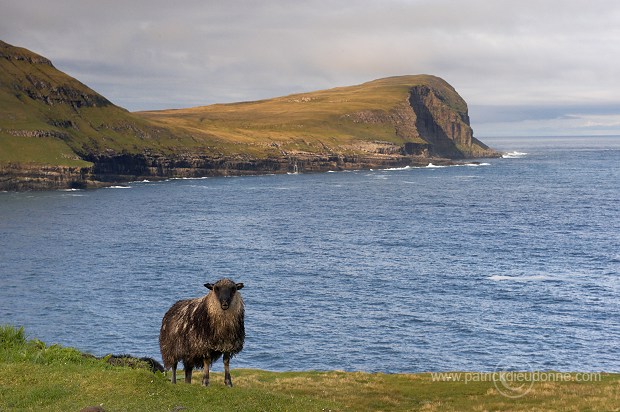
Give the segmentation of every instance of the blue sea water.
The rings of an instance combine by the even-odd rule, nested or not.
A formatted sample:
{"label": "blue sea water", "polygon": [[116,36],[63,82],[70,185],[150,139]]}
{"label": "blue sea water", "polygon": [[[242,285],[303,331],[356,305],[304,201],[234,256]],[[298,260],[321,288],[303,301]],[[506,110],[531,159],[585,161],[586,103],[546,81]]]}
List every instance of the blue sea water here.
{"label": "blue sea water", "polygon": [[207,293],[202,284],[225,276],[247,285],[242,291],[246,305],[246,347],[233,362],[233,366],[279,370],[346,370],[405,372],[459,370],[490,371],[499,363],[544,370],[620,372],[620,137],[582,137],[578,138],[510,138],[485,139],[492,147],[509,153],[505,158],[484,160],[481,165],[171,181],[158,183],[138,182],[122,187],[83,191],[0,193],[0,324],[23,325],[30,336],[97,354],[124,353],[159,358],[158,335],[162,316],[174,301]]}

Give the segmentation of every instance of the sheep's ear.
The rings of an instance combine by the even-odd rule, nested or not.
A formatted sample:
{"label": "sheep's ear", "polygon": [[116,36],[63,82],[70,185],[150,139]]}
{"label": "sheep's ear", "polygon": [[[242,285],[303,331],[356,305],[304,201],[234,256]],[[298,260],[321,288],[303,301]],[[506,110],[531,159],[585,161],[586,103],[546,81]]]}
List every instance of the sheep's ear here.
{"label": "sheep's ear", "polygon": [[209,283],[205,283],[204,285],[207,289],[212,290],[213,288],[213,284]]}
{"label": "sheep's ear", "polygon": [[244,286],[244,284],[242,283],[237,283],[236,286],[237,290],[242,289]]}

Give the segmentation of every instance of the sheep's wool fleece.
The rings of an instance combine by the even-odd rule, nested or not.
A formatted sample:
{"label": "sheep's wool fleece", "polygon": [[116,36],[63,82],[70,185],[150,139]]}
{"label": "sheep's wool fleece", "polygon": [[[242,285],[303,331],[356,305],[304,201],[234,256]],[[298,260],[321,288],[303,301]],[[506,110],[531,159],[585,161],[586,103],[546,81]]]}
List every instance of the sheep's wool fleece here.
{"label": "sheep's wool fleece", "polygon": [[237,354],[242,350],[245,336],[244,323],[244,304],[240,292],[235,293],[230,306],[227,310],[223,310],[214,292],[210,291],[207,295],[200,298],[178,301],[169,310],[163,318],[160,336],[160,345],[165,367],[167,368],[182,360],[187,367],[189,362],[201,366],[198,361],[204,358],[209,358],[212,363],[223,353]]}

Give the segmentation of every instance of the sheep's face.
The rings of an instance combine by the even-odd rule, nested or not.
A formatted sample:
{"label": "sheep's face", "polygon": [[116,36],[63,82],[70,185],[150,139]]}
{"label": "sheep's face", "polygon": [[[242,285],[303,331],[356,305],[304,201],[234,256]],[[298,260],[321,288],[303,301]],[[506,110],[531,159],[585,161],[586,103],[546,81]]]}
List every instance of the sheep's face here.
{"label": "sheep's face", "polygon": [[222,279],[214,284],[207,283],[203,285],[213,292],[219,302],[222,309],[226,310],[230,307],[236,292],[244,286],[243,283],[235,283],[228,279]]}

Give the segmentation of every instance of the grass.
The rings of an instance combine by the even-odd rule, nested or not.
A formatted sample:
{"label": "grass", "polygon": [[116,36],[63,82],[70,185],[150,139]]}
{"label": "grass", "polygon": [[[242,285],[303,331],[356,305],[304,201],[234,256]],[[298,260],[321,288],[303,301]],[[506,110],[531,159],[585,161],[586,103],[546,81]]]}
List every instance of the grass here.
{"label": "grass", "polygon": [[259,101],[214,105],[184,109],[141,112],[137,114],[159,125],[199,136],[206,133],[218,136],[217,149],[227,154],[240,150],[249,150],[252,145],[257,153],[270,154],[268,148],[277,143],[279,150],[290,152],[324,153],[330,151],[341,153],[363,153],[359,143],[379,141],[402,145],[406,141],[426,143],[421,137],[403,137],[397,133],[392,115],[407,106],[409,91],[413,86],[426,85],[433,87],[447,105],[454,110],[463,113],[467,111],[467,105],[451,86],[437,77],[424,75],[385,78],[358,85],[292,95]]}
{"label": "grass", "polygon": [[218,411],[242,410],[247,411],[466,411],[503,410],[519,411],[542,410],[564,410],[568,411],[591,410],[620,410],[620,374],[599,374],[600,381],[578,383],[575,379],[558,382],[536,382],[525,396],[512,398],[501,395],[492,382],[470,382],[434,379],[431,374],[374,374],[359,372],[273,372],[245,369],[233,370],[234,388],[225,388],[222,373],[213,373],[210,388],[200,387],[200,372],[195,372],[193,385],[180,384],[172,385],[166,376],[143,369],[113,366],[101,360],[86,356],[74,349],[53,345],[49,346],[35,339],[28,340],[23,329],[4,325],[0,329],[0,411],[13,410],[77,411],[86,406],[102,405],[106,411],[197,411],[201,410]]}
{"label": "grass", "polygon": [[76,167],[90,167],[93,163],[82,160],[64,141],[51,137],[19,137],[13,136],[0,132],[0,165],[5,164],[33,164]]}

